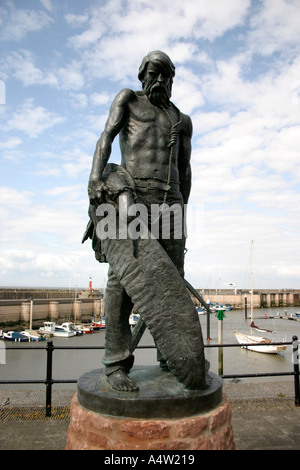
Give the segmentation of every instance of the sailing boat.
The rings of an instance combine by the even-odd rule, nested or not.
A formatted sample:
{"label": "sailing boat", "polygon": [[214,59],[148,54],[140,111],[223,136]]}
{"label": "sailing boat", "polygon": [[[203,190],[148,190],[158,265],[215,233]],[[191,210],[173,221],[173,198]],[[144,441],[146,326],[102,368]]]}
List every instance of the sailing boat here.
{"label": "sailing boat", "polygon": [[[260,332],[267,333],[272,333],[272,331],[260,328],[255,325],[253,319],[253,241],[251,241],[251,312],[250,316],[251,324],[250,322],[251,334],[249,335],[241,332],[235,331],[233,332],[235,336],[239,343],[243,345],[242,347],[253,351],[270,354],[277,354],[285,350],[287,346],[274,344],[269,338],[256,335],[253,334],[253,329]],[[262,343],[264,345],[259,345],[258,343]]]}
{"label": "sailing boat", "polygon": [[103,294],[103,298],[99,299],[100,305],[100,312],[99,319],[96,319],[94,316],[92,319],[93,330],[105,329],[106,325],[105,324],[105,300],[104,295],[106,294]]}

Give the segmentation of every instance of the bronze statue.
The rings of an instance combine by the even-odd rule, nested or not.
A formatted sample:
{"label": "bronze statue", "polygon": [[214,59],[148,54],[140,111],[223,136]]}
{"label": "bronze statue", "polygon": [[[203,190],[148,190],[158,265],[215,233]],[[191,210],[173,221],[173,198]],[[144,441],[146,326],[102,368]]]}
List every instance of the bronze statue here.
{"label": "bronze statue", "polygon": [[[162,366],[168,369],[189,388],[205,388],[205,364],[202,334],[198,315],[183,282],[185,242],[184,217],[181,222],[181,237],[175,236],[173,226],[168,237],[159,236],[158,240],[151,236],[150,220],[148,220],[148,236],[133,240],[118,236],[101,239],[96,229],[101,216],[97,210],[104,203],[112,204],[118,210],[118,197],[125,194],[127,206],[136,203],[144,206],[150,215],[152,205],[180,207],[181,213],[188,201],[191,187],[191,149],[192,123],[190,117],[184,114],[170,101],[175,68],[168,55],[160,51],[153,51],[146,55],[141,64],[138,76],[142,84],[142,92],[123,88],[113,101],[104,130],[96,145],[88,188],[90,203],[89,214],[91,219],[83,241],[89,237],[93,239],[93,248],[99,261],[106,261],[110,264],[106,292],[106,338],[104,362],[108,382],[115,390],[128,391],[138,390],[138,385],[128,376],[134,360],[130,347],[131,335],[129,317],[134,304],[153,336],[159,352]],[[119,133],[121,156],[121,166],[108,164],[112,143]]]}

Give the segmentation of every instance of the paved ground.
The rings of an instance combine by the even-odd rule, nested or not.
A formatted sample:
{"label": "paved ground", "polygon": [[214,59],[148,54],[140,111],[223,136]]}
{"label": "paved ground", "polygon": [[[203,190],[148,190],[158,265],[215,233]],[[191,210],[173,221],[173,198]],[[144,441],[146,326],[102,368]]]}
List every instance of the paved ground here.
{"label": "paved ground", "polygon": [[[300,407],[296,407],[294,403],[294,394],[293,381],[286,382],[250,383],[225,383],[223,388],[230,400],[232,411],[232,422],[237,450],[300,450]],[[61,450],[65,448],[67,431],[69,422],[67,409],[76,390],[53,391],[53,399],[52,404],[53,418],[40,419],[41,415],[38,411],[45,403],[45,391],[41,390],[33,391],[1,391],[0,393],[0,450]]]}

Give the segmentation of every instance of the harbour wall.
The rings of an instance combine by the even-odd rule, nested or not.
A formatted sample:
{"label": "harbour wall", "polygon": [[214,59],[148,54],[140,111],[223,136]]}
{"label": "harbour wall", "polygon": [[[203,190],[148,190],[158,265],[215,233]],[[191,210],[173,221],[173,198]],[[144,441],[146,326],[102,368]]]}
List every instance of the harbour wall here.
{"label": "harbour wall", "polygon": [[66,321],[70,321],[79,323],[84,322],[90,322],[93,316],[97,317],[100,313],[101,307],[99,299],[88,298],[79,300],[69,299],[35,299],[31,302],[30,300],[0,300],[0,329],[6,331],[12,327],[17,330],[21,330],[30,326],[30,318],[32,315],[32,328],[36,329],[43,325],[44,321],[53,321],[57,323],[62,323]]}
{"label": "harbour wall", "polygon": [[[23,329],[29,327],[31,307],[32,305],[32,327],[35,328],[42,326],[45,321],[53,321],[60,323],[65,321],[90,322],[93,316],[97,317],[100,313],[100,299],[102,296],[99,291],[91,290],[78,290],[78,292],[60,289],[0,289],[0,329],[6,330],[12,327],[15,329]],[[255,290],[253,294],[253,308],[283,307],[300,306],[300,290]],[[212,290],[196,289],[200,294],[206,303],[223,304],[230,304],[237,309],[245,309],[245,304],[249,310],[251,294],[247,291],[237,290],[236,294],[230,289],[219,290],[213,292]],[[196,305],[200,305],[198,300],[194,299]]]}
{"label": "harbour wall", "polygon": [[[229,304],[237,309],[245,309],[245,304],[247,304],[247,307],[250,308],[250,294],[246,301],[245,296],[241,296],[232,294],[210,294],[208,295],[202,295],[202,297],[206,303],[210,302],[214,304],[222,305]],[[261,298],[259,294],[253,294],[253,308],[261,308]]]}
{"label": "harbour wall", "polygon": [[19,288],[0,288],[0,300],[21,300],[33,298],[34,299],[65,299],[84,298],[99,298],[100,294],[101,294],[99,290],[92,289],[88,290],[83,288],[63,289],[50,289]]}
{"label": "harbour wall", "polygon": [[[292,289],[294,290],[253,290],[253,308],[291,307],[300,305],[300,290]],[[250,291],[237,290],[237,293],[229,292],[225,289],[214,292],[210,290],[197,289],[197,290],[206,303],[223,304],[231,304],[234,308],[245,309],[246,304],[250,309],[251,295]]]}

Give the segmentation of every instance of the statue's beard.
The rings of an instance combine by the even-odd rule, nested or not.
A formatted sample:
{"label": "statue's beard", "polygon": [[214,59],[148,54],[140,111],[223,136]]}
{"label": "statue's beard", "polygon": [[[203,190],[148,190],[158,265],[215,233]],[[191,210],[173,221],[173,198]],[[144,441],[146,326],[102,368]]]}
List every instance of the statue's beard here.
{"label": "statue's beard", "polygon": [[145,93],[152,104],[159,107],[165,107],[165,108],[169,106],[169,98],[167,90],[164,87],[155,85],[157,86],[149,87],[148,89],[146,88],[144,89]]}

